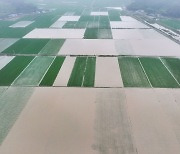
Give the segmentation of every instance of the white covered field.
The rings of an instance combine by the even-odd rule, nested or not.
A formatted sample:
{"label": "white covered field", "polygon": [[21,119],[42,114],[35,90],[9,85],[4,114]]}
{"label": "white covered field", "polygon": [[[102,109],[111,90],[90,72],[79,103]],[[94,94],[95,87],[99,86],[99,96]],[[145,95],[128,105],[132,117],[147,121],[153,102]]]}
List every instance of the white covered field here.
{"label": "white covered field", "polygon": [[114,40],[113,40],[107,39],[109,40],[104,39],[100,40],[102,39],[93,40],[87,39],[68,39],[64,44],[60,50],[58,54],[61,55],[117,55],[115,47]]}
{"label": "white covered field", "polygon": [[82,39],[84,37],[85,29],[47,29],[49,28],[45,29],[46,28],[42,29],[35,29],[23,37],[26,38],[64,38],[62,39],[71,38],[80,38]]}
{"label": "white covered field", "polygon": [[112,29],[119,29],[117,28],[121,29],[119,28],[124,29],[138,29],[139,28],[140,29],[149,28],[149,27],[142,23],[136,20],[137,21],[128,22],[130,21],[111,21],[110,24]]}
{"label": "white covered field", "polygon": [[35,21],[20,21],[10,26],[12,28],[24,28],[28,26],[34,22]]}
{"label": "white covered field", "polygon": [[50,28],[61,28],[68,22],[66,21],[56,21],[55,23],[50,26]]}
{"label": "white covered field", "polygon": [[[121,88],[58,88],[44,88],[36,88],[19,117],[1,146],[0,151],[1,154],[30,154],[34,153],[41,154],[57,154],[61,153],[66,154],[79,154],[83,153],[90,154],[99,154],[102,150],[107,153],[112,150],[118,151],[119,153],[144,154],[180,154],[180,135],[179,131],[180,127],[179,123],[180,115],[180,89],[163,89]],[[14,86],[14,92],[16,89]]]}
{"label": "white covered field", "polygon": [[80,18],[80,16],[63,16],[59,18],[58,21],[78,21]]}
{"label": "white covered field", "polygon": [[108,16],[108,12],[91,12],[91,14],[89,15],[94,16]]}

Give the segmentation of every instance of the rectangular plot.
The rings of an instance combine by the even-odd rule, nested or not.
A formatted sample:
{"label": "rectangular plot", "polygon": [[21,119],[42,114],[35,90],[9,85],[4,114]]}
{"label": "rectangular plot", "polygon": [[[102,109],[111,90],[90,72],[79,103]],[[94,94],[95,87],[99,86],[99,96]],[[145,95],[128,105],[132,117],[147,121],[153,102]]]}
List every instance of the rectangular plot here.
{"label": "rectangular plot", "polygon": [[66,56],[66,58],[59,72],[53,85],[56,86],[67,86],[71,73],[73,69],[74,64],[76,59],[75,57],[70,57]]}
{"label": "rectangular plot", "polygon": [[77,57],[72,71],[70,78],[68,82],[68,86],[72,86],[73,88],[73,86],[77,87],[81,87],[82,85],[84,73],[87,61],[87,57]]}
{"label": "rectangular plot", "polygon": [[4,140],[13,126],[21,112],[25,106],[28,101],[28,100],[33,92],[33,88],[15,87],[9,87],[5,92],[0,98],[0,124],[1,122],[0,129],[0,146]]}
{"label": "rectangular plot", "polygon": [[63,45],[65,41],[65,39],[53,39],[49,41],[42,49],[39,53],[41,55],[56,55],[59,51]]}
{"label": "rectangular plot", "polygon": [[96,58],[94,57],[88,57],[85,70],[84,73],[83,87],[94,87],[95,77],[96,60]]}
{"label": "rectangular plot", "polygon": [[68,21],[63,27],[64,29],[68,28],[72,29],[76,27],[75,26],[77,22],[78,21]]}
{"label": "rectangular plot", "polygon": [[97,38],[100,39],[112,39],[112,36],[111,29],[100,29],[98,30],[98,34]]}
{"label": "rectangular plot", "polygon": [[120,14],[118,10],[109,10],[108,12],[110,21],[121,21]]}
{"label": "rectangular plot", "polygon": [[121,76],[119,67],[118,60],[116,57],[98,57],[96,60],[96,70],[95,83],[95,87],[123,87],[123,84]]}
{"label": "rectangular plot", "polygon": [[89,15],[94,16],[108,16],[108,12],[91,12],[91,14]]}
{"label": "rectangular plot", "polygon": [[51,24],[50,28],[62,28],[66,23],[66,21],[56,21],[52,26]]}
{"label": "rectangular plot", "polygon": [[0,71],[0,85],[2,86],[6,86],[11,85],[11,83],[15,80],[28,64],[32,61],[34,57],[29,56],[27,57],[21,56],[23,57],[20,56],[16,57],[9,63],[3,68]]}
{"label": "rectangular plot", "polygon": [[117,53],[115,47],[114,40],[106,39],[96,39],[98,40],[90,39],[68,39],[64,44],[58,54],[61,55],[95,55],[117,55]]}
{"label": "rectangular plot", "polygon": [[16,23],[10,26],[10,27],[15,28],[24,28],[28,26],[34,22],[35,21],[20,21]]}
{"label": "rectangular plot", "polygon": [[180,59],[172,58],[163,58],[162,60],[164,63],[172,73],[179,83],[180,83]]}
{"label": "rectangular plot", "polygon": [[140,60],[150,81],[153,87],[170,88],[175,88],[179,87],[179,86],[175,80],[165,67],[158,58],[140,58]]}
{"label": "rectangular plot", "polygon": [[31,86],[35,86],[39,85],[39,83],[46,71],[51,64],[54,58],[55,57],[36,57],[30,64],[20,75],[13,83],[12,85]]}
{"label": "rectangular plot", "polygon": [[5,50],[4,49],[3,53],[10,54],[36,54],[40,52],[43,47],[47,44],[49,40],[47,39],[22,39],[20,40]]}
{"label": "rectangular plot", "polygon": [[131,122],[132,130],[134,131],[132,131],[137,148],[138,154],[143,154],[147,153],[152,154],[163,154],[180,153],[180,148],[178,140],[177,142],[177,137],[174,132],[172,128],[172,126],[167,116],[163,110],[157,98],[156,94],[153,89],[140,89],[135,88],[131,89],[127,88],[129,89],[125,89],[126,94],[128,114]]}
{"label": "rectangular plot", "polygon": [[109,18],[105,16],[101,16],[99,19],[99,28],[104,29],[110,29],[111,28],[109,20]]}
{"label": "rectangular plot", "polygon": [[98,37],[98,28],[87,28],[84,35],[84,39],[97,39]]}
{"label": "rectangular plot", "polygon": [[7,38],[5,39],[1,39],[0,42],[0,53],[12,45],[20,39],[11,39]]}
{"label": "rectangular plot", "polygon": [[58,21],[78,21],[80,18],[80,16],[63,16],[59,18]]}
{"label": "rectangular plot", "polygon": [[0,57],[0,70],[8,64],[14,57],[15,56],[2,56],[4,57]]}
{"label": "rectangular plot", "polygon": [[127,57],[120,57],[119,60],[119,64],[121,72],[121,74],[124,86],[127,87],[150,87],[150,85],[146,76],[137,58]]}
{"label": "rectangular plot", "polygon": [[56,57],[54,61],[47,72],[40,84],[40,86],[52,86],[58,74],[59,70],[60,70],[65,58],[66,57]]}
{"label": "rectangular plot", "polygon": [[138,21],[131,22],[119,21],[111,21],[110,24],[112,29],[119,29],[117,28],[122,29],[138,29],[151,28],[142,23]]}
{"label": "rectangular plot", "polygon": [[70,38],[68,39],[73,38],[83,38],[85,30],[86,29],[47,29],[43,28],[45,29],[35,29],[23,37],[26,38],[50,38],[48,39],[56,38],[54,39],[58,38],[56,39],[61,38],[63,39]]}

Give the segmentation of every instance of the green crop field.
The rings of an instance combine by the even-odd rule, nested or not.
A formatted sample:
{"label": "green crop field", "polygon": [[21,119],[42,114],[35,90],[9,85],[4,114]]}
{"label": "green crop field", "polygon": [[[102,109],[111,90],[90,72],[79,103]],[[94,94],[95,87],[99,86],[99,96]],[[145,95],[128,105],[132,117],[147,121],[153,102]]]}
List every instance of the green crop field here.
{"label": "green crop field", "polygon": [[34,58],[34,57],[29,56],[27,57],[19,56],[17,57],[16,57],[9,63],[3,68],[0,71],[0,86],[7,86],[11,85],[11,84],[19,75],[25,68]]}
{"label": "green crop field", "polygon": [[164,63],[168,68],[180,84],[180,59],[172,58],[163,58],[162,60]]}
{"label": "green crop field", "polygon": [[49,40],[49,41],[42,49],[39,53],[41,55],[57,55],[57,54],[60,50],[65,41],[65,39],[51,39],[53,40]]}
{"label": "green crop field", "polygon": [[18,41],[14,44],[2,52],[2,53],[11,54],[38,54],[44,46],[48,43],[49,39],[22,39]]}
{"label": "green crop field", "polygon": [[84,39],[97,39],[98,37],[98,28],[87,28],[84,35]]}
{"label": "green crop field", "polygon": [[56,57],[54,61],[44,77],[40,84],[40,86],[52,86],[55,80],[62,65],[65,59],[65,57]]}
{"label": "green crop field", "polygon": [[146,76],[138,60],[138,58],[132,57],[119,57],[119,59],[118,59],[120,67],[121,73],[122,78],[124,86],[127,87],[150,87],[150,85],[147,78],[146,77]]}
{"label": "green crop field", "polygon": [[111,29],[105,29],[91,28],[87,28],[84,35],[84,39],[112,39],[112,34]]}
{"label": "green crop field", "polygon": [[108,16],[100,16],[99,23],[99,28],[102,29],[108,29],[109,28],[110,30],[110,27],[111,29],[109,20]]}
{"label": "green crop field", "polygon": [[96,62],[96,58],[94,57],[88,57],[86,66],[84,78],[83,87],[94,87],[95,77],[95,72]]}
{"label": "green crop field", "polygon": [[179,86],[175,80],[168,71],[162,63],[158,58],[139,58],[142,64],[149,79],[153,87],[166,88],[178,88]]}
{"label": "green crop field", "polygon": [[108,12],[110,21],[121,21],[120,15],[119,11],[115,10],[109,10]]}
{"label": "green crop field", "polygon": [[87,57],[77,57],[72,71],[70,78],[68,82],[68,86],[72,87],[76,86],[74,87],[80,87],[82,86],[82,82],[84,74],[85,67],[86,65]]}
{"label": "green crop field", "polygon": [[30,64],[20,75],[13,83],[13,85],[26,86],[35,86],[39,85],[39,83],[43,77],[49,67],[53,61],[54,57],[50,57],[44,56],[46,57],[39,56],[41,57],[36,57]]}
{"label": "green crop field", "polygon": [[100,39],[112,39],[113,38],[112,35],[111,29],[99,29],[97,38]]}

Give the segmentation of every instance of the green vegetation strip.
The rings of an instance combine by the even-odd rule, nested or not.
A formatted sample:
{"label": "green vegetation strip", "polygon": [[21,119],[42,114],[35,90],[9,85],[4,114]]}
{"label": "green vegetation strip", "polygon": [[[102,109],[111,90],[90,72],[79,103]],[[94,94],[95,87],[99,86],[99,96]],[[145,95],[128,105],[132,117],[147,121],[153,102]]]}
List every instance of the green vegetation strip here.
{"label": "green vegetation strip", "polygon": [[80,87],[82,86],[82,82],[84,74],[85,67],[86,65],[87,57],[77,57],[72,71],[70,78],[68,82],[68,86],[71,87]]}
{"label": "green vegetation strip", "polygon": [[165,67],[162,63],[158,58],[140,58],[140,60],[150,81],[153,87],[166,88],[175,88],[179,87],[178,83],[175,80]]}
{"label": "green vegetation strip", "polygon": [[18,117],[28,101],[31,96],[33,92],[33,88],[15,87],[10,87],[4,92],[2,96],[0,96],[0,145],[1,145],[3,141],[12,127],[16,121]]}
{"label": "green vegetation strip", "polygon": [[150,87],[150,85],[142,68],[138,60],[138,58],[132,57],[119,57],[119,59],[118,59],[121,72],[122,80],[123,78],[123,83],[125,87]]}
{"label": "green vegetation strip", "polygon": [[163,58],[162,60],[167,67],[171,72],[180,84],[180,59],[174,58]]}
{"label": "green vegetation strip", "polygon": [[36,57],[30,64],[21,74],[13,83],[13,85],[28,86],[35,86],[39,85],[39,83],[49,67],[54,59],[54,57],[46,57],[48,56],[42,57],[43,56],[39,57]]}
{"label": "green vegetation strip", "polygon": [[94,57],[88,57],[86,67],[84,76],[83,87],[94,87],[95,75],[96,62],[96,58]]}
{"label": "green vegetation strip", "polygon": [[18,41],[14,44],[5,50],[4,49],[3,53],[10,54],[38,54],[44,46],[48,43],[49,39],[22,39]]}
{"label": "green vegetation strip", "polygon": [[65,39],[53,39],[49,41],[40,52],[39,54],[42,55],[57,55],[57,54],[64,43],[65,41]]}
{"label": "green vegetation strip", "polygon": [[3,68],[0,71],[0,86],[7,86],[11,85],[11,83],[15,80],[28,64],[32,61],[34,57],[29,56],[27,57],[19,56],[17,57],[16,57],[9,63]]}
{"label": "green vegetation strip", "polygon": [[40,86],[52,86],[55,80],[62,65],[64,61],[65,57],[56,57],[56,58],[51,66],[44,77],[40,84]]}

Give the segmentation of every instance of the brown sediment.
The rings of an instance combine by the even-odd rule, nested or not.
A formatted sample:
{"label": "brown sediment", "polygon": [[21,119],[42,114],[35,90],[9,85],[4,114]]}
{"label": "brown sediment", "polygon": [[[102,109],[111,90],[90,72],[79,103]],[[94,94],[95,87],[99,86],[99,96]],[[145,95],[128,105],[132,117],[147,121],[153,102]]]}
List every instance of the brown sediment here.
{"label": "brown sediment", "polygon": [[122,80],[119,66],[117,57],[97,57],[96,62],[96,64],[95,87],[123,87],[123,83]]}

